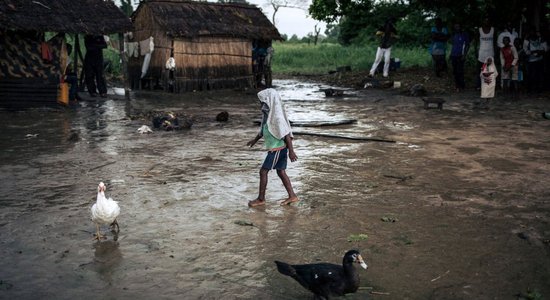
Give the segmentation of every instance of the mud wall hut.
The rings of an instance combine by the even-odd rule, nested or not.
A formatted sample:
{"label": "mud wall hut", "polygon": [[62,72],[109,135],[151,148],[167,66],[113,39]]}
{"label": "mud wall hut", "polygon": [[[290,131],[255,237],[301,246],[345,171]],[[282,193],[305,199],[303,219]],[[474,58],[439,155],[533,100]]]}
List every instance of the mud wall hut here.
{"label": "mud wall hut", "polygon": [[[153,37],[154,49],[151,54],[149,66],[145,73],[142,69],[144,57],[130,58],[129,69],[132,88],[158,88],[178,92],[251,86],[253,84],[252,53],[253,44],[261,43],[270,44],[272,40],[282,40],[279,32],[258,7],[246,4],[197,2],[177,0],[151,0],[142,2],[132,16],[134,26],[133,39],[134,43]],[[165,67],[170,56],[174,58],[175,66],[171,71]]]}
{"label": "mud wall hut", "polygon": [[[74,34],[75,43],[78,47],[78,34],[104,34],[119,33],[130,31],[132,27],[130,19],[112,2],[99,0],[0,0],[0,107],[13,107],[44,106],[56,105],[58,88],[63,69],[68,59],[65,51],[66,39],[66,34]],[[46,41],[46,32],[58,34]],[[74,55],[73,62],[78,60],[77,51],[73,51]]]}

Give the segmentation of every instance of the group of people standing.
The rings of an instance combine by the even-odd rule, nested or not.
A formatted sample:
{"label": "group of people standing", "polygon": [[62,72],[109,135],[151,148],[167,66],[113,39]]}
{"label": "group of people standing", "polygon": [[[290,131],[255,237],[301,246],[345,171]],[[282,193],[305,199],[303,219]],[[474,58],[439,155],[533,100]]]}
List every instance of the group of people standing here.
{"label": "group of people standing", "polygon": [[[543,88],[544,76],[544,57],[547,50],[547,45],[538,30],[530,30],[523,41],[509,22],[497,36],[495,28],[490,23],[489,19],[485,18],[476,33],[477,49],[477,69],[480,75],[476,77],[476,88],[481,89],[481,98],[487,99],[494,97],[495,86],[499,85],[504,92],[517,94],[520,82],[525,81],[527,91],[540,92]],[[446,71],[446,50],[447,42],[450,41],[451,45],[450,59],[452,66],[456,90],[459,91],[465,88],[464,71],[464,65],[472,40],[469,34],[463,30],[460,24],[454,24],[452,34],[450,34],[440,18],[436,18],[431,31],[432,42],[430,46],[430,52],[432,56],[436,76],[441,76],[441,72]],[[501,82],[496,82],[499,77]]]}
{"label": "group of people standing", "polygon": [[[435,75],[439,77],[447,70],[447,47],[450,42],[450,53],[448,58],[451,63],[456,92],[466,88],[465,75],[465,64],[472,42],[476,44],[477,71],[476,76],[476,88],[481,91],[481,97],[486,99],[494,97],[495,86],[500,86],[505,93],[517,95],[520,82],[525,82],[526,91],[539,92],[543,90],[545,74],[544,60],[548,47],[539,30],[531,29],[523,40],[509,22],[497,36],[496,30],[491,24],[488,18],[485,18],[473,37],[458,23],[454,23],[452,32],[445,26],[442,19],[437,17],[431,30],[431,42],[429,48],[429,52],[432,58]],[[392,44],[398,38],[394,18],[390,18],[376,33],[380,41],[375,60],[369,73],[369,77],[373,77],[380,63],[384,57],[383,77],[388,77]]]}

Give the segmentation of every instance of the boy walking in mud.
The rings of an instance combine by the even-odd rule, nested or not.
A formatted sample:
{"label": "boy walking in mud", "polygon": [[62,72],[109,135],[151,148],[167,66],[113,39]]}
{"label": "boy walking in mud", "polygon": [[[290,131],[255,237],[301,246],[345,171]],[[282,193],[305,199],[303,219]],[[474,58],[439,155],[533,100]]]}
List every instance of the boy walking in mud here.
{"label": "boy walking in mud", "polygon": [[288,175],[286,173],[287,160],[289,157],[292,162],[297,161],[297,157],[294,151],[292,141],[293,136],[291,130],[290,124],[283,105],[281,101],[280,96],[276,90],[271,88],[262,90],[257,94],[261,104],[262,120],[260,130],[256,137],[248,142],[247,146],[251,147],[255,145],[258,140],[263,137],[268,152],[260,170],[260,180],[258,197],[254,200],[248,202],[248,207],[253,207],[265,205],[265,195],[268,179],[268,174],[271,169],[276,169],[277,173],[283,184],[288,194],[288,198],[281,202],[280,205],[287,205],[300,201],[294,192]]}

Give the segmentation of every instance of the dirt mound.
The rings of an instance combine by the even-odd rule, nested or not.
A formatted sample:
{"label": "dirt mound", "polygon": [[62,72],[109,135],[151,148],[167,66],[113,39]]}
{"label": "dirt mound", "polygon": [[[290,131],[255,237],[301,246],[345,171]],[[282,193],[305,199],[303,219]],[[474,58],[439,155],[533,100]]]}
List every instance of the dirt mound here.
{"label": "dirt mound", "polygon": [[[364,70],[337,72],[329,74],[312,75],[298,74],[293,75],[294,78],[305,78],[323,82],[333,86],[348,87],[348,88],[363,89],[368,82],[374,80],[379,84],[374,88],[393,88],[396,81],[399,91],[405,94],[415,85],[420,84],[425,88],[428,94],[437,95],[452,93],[454,90],[454,84],[451,70],[449,70],[440,77],[436,77],[433,70],[427,67],[410,67],[412,68],[400,69],[390,73],[389,79],[383,78],[380,73],[373,79],[368,79],[368,70]],[[280,78],[279,74],[277,77]]]}

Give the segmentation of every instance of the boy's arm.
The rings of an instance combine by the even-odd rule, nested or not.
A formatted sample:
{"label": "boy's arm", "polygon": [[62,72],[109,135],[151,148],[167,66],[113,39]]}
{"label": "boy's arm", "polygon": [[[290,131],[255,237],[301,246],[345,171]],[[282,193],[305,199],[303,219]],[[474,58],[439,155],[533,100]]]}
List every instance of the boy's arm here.
{"label": "boy's arm", "polygon": [[292,141],[290,134],[289,134],[285,136],[284,140],[286,145],[289,150],[289,157],[292,162],[296,161],[298,158],[294,151]]}
{"label": "boy's arm", "polygon": [[255,145],[258,141],[262,137],[261,132],[257,134],[255,138],[247,142],[247,146],[251,147]]}

